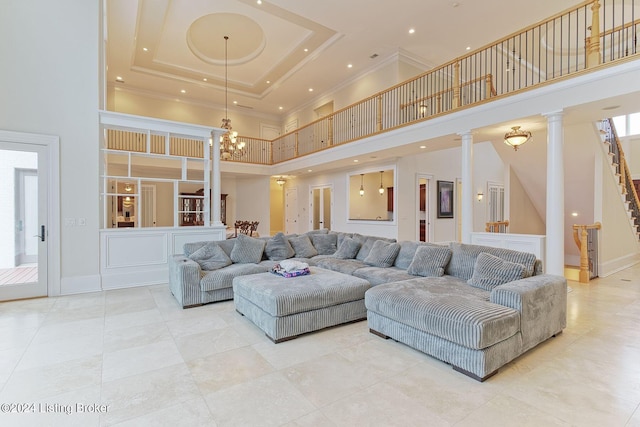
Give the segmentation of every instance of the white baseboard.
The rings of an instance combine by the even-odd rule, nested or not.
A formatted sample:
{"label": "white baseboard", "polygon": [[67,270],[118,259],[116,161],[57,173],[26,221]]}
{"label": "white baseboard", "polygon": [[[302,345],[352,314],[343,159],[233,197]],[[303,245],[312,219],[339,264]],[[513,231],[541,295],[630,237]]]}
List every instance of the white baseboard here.
{"label": "white baseboard", "polygon": [[634,254],[629,254],[622,257],[599,264],[598,273],[599,277],[606,277],[613,274],[632,266],[640,262],[640,254],[636,253],[632,253]]}
{"label": "white baseboard", "polygon": [[101,292],[101,281],[99,275],[91,275],[89,276],[83,276],[65,277],[61,278],[60,289],[60,295],[67,295],[92,292]]}
{"label": "white baseboard", "polygon": [[111,274],[103,274],[102,279],[102,289],[107,290],[118,289],[150,285],[163,284],[168,282],[168,267],[164,266],[160,266],[158,267],[154,267],[141,271],[140,270],[131,272],[115,272]]}

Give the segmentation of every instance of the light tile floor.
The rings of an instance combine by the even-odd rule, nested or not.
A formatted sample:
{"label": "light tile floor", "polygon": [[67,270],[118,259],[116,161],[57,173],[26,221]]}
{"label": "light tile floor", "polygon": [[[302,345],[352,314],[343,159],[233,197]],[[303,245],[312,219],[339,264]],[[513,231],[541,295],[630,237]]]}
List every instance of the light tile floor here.
{"label": "light tile floor", "polygon": [[[14,405],[27,413],[0,413],[0,426],[403,426],[640,426],[640,265],[586,285],[572,282],[568,300],[568,325],[563,334],[540,345],[500,370],[499,374],[481,384],[452,370],[449,366],[398,343],[371,335],[365,321],[333,328],[275,345],[252,324],[236,312],[231,301],[182,310],[164,285],[53,298],[0,303],[0,403]],[[96,405],[107,405],[105,413],[96,413]]]}

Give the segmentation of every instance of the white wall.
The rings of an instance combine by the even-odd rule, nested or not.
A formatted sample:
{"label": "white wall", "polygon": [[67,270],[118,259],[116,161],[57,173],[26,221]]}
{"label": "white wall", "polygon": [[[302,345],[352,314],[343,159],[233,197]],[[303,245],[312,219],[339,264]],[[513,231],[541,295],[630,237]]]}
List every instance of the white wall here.
{"label": "white wall", "polygon": [[61,227],[61,291],[68,289],[86,291],[99,289],[98,139],[99,76],[100,5],[98,1],[76,0],[45,1],[3,0],[0,16],[0,56],[3,64],[0,68],[0,91],[2,98],[0,105],[0,129],[15,131],[56,135],[60,137],[61,202],[60,211],[63,225],[66,218],[86,218],[86,227]]}

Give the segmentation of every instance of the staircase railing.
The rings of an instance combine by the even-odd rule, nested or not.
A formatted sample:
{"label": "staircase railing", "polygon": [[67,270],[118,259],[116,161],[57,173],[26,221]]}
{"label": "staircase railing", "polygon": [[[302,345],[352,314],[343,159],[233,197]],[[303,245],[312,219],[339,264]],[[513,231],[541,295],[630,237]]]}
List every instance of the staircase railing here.
{"label": "staircase railing", "polygon": [[597,230],[601,229],[601,224],[597,221],[595,224],[587,225],[573,225],[573,234],[574,240],[580,251],[580,264],[579,281],[582,283],[588,283],[590,279],[590,271],[592,270],[588,254],[588,244],[589,240],[588,235],[588,230]]}
{"label": "staircase railing", "polygon": [[606,119],[601,122],[601,132],[604,138],[604,142],[608,144],[609,151],[613,158],[613,163],[616,173],[619,177],[623,195],[625,196],[625,200],[629,203],[629,208],[632,213],[632,217],[636,226],[640,228],[640,200],[634,184],[630,170],[626,161],[625,156],[612,119]]}
{"label": "staircase railing", "polygon": [[506,233],[509,225],[509,220],[504,220],[506,221],[486,222],[485,227],[485,232],[502,233]]}
{"label": "staircase railing", "polygon": [[[633,4],[616,0],[588,0],[542,21],[401,83],[339,110],[270,141],[240,136],[239,140],[246,142],[249,149],[256,144],[255,155],[232,160],[241,162],[275,164],[453,112],[513,94],[609,63],[639,54],[637,33],[640,23]],[[264,152],[267,145],[271,153]]]}

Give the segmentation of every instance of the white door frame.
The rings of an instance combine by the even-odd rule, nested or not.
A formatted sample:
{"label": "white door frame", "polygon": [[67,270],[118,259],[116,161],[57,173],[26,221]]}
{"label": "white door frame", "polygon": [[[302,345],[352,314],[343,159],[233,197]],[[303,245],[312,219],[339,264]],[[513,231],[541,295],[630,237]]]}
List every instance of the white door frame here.
{"label": "white door frame", "polygon": [[59,151],[59,136],[26,133],[0,130],[0,142],[10,144],[23,144],[25,151],[27,147],[40,146],[46,150],[48,161],[47,169],[49,174],[46,178],[48,195],[46,240],[48,257],[47,268],[47,296],[60,296],[60,188]]}
{"label": "white door frame", "polygon": [[322,185],[314,185],[310,186],[309,197],[309,230],[313,230],[314,216],[313,193],[314,190],[321,190],[320,204],[319,211],[321,214],[323,221],[324,225],[324,200],[322,196],[322,190],[328,188],[330,191],[330,206],[329,210],[331,225],[332,227],[334,220],[333,203],[334,195],[333,184],[324,184]]}
{"label": "white door frame", "polygon": [[426,217],[425,216],[426,224],[426,233],[428,237],[425,241],[429,242],[433,236],[434,219],[430,201],[432,195],[435,190],[433,188],[433,175],[420,173],[417,173],[415,182],[416,192],[415,201],[416,199],[416,236],[415,241],[419,241],[420,235],[420,208],[419,204],[420,198],[420,179],[425,179],[427,182],[427,187],[425,203]]}

